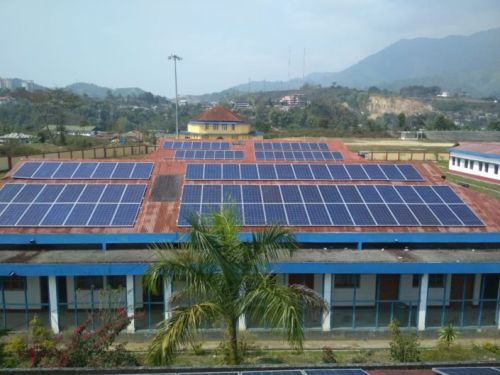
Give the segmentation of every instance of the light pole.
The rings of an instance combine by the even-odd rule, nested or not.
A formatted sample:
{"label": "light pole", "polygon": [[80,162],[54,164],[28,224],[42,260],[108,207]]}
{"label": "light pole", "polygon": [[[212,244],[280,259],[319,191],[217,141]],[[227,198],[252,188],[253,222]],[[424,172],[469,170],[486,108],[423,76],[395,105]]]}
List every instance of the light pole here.
{"label": "light pole", "polygon": [[182,58],[172,53],[168,58],[169,60],[173,60],[174,61],[174,65],[175,85],[176,105],[176,138],[180,137],[179,136],[179,132],[178,115],[178,101],[177,82],[177,74],[176,65],[177,61],[182,60]]}

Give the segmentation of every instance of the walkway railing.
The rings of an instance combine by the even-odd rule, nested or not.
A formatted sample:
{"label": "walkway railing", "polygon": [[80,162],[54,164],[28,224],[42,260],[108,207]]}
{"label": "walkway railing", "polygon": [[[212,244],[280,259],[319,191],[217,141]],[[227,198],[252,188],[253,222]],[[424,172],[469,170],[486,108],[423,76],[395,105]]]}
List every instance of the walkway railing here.
{"label": "walkway railing", "polygon": [[441,160],[448,161],[449,159],[449,153],[445,152],[414,151],[365,151],[366,159],[370,160],[379,161],[443,161]]}

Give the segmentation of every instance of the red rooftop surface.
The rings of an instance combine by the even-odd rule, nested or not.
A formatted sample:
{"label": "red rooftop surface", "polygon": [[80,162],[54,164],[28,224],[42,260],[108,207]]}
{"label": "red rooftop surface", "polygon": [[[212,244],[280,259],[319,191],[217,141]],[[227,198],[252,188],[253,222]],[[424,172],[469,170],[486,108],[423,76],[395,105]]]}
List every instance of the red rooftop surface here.
{"label": "red rooftop surface", "polygon": [[459,145],[452,148],[451,150],[454,151],[477,152],[478,153],[487,154],[500,155],[500,142],[482,142],[480,143],[463,143]]}
{"label": "red rooftop surface", "polygon": [[[188,228],[176,226],[183,184],[265,184],[273,185],[321,184],[332,184],[332,181],[303,181],[299,180],[287,181],[276,180],[272,181],[190,181],[183,180],[187,163],[255,163],[254,140],[239,141],[230,145],[230,150],[241,150],[245,152],[244,160],[173,160],[173,150],[162,149],[164,142],[172,139],[161,139],[157,150],[142,160],[155,162],[150,180],[89,180],[84,183],[147,183],[147,189],[134,227],[6,227],[0,228],[0,233],[49,233],[53,234],[66,233],[106,233],[110,234],[131,233],[179,233],[186,232]],[[323,226],[291,227],[294,232],[324,233],[341,232],[367,232],[390,233],[406,232],[415,233],[479,233],[500,231],[500,221],[497,216],[500,211],[500,201],[489,197],[459,185],[448,182],[441,177],[442,173],[433,162],[401,162],[401,164],[413,164],[425,180],[421,182],[410,182],[411,185],[439,185],[448,184],[479,217],[485,225],[481,227],[433,227],[429,226],[413,227],[392,226],[361,227]],[[274,142],[323,142],[327,144],[330,151],[341,151],[345,161],[304,162],[307,163],[333,164],[344,163],[381,163],[368,161],[349,151],[341,141],[312,138],[273,139]],[[180,177],[176,200],[155,202],[150,199],[151,191],[155,178],[161,175],[176,175]],[[31,180],[15,179],[10,176],[23,164],[19,162],[1,181],[0,185],[7,183],[81,183],[81,180]],[[371,184],[408,185],[408,182],[373,181],[344,182],[335,180],[335,184]],[[263,227],[243,227],[241,231],[260,231]],[[124,159],[113,160],[100,158],[98,161],[128,161]]]}
{"label": "red rooftop surface", "polygon": [[221,106],[216,106],[204,112],[193,117],[192,121],[222,122],[244,122],[242,119],[232,112],[228,110]]}

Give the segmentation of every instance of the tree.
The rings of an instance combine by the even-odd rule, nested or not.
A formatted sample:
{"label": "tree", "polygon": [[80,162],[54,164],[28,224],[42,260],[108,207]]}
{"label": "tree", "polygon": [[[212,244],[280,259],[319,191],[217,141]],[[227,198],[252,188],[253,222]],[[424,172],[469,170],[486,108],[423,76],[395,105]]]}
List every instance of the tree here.
{"label": "tree", "polygon": [[496,131],[500,131],[500,121],[496,120],[498,121],[493,121],[488,124],[487,129],[487,130]]}
{"label": "tree", "polygon": [[269,327],[284,332],[290,345],[298,350],[302,350],[304,336],[302,322],[302,311],[308,307],[324,307],[324,303],[317,293],[303,286],[297,285],[288,286],[276,284],[274,275],[263,272],[271,262],[289,254],[297,246],[292,234],[278,226],[271,226],[260,232],[253,234],[249,242],[242,242],[239,236],[239,228],[234,210],[230,209],[214,213],[206,219],[195,215],[190,216],[189,221],[192,226],[186,244],[179,249],[168,247],[158,249],[157,261],[150,265],[146,273],[144,283],[149,290],[155,293],[163,277],[173,281],[184,281],[187,285],[174,295],[172,302],[178,299],[194,301],[191,305],[184,307],[174,307],[171,318],[160,323],[156,334],[149,348],[148,359],[153,364],[170,364],[180,346],[192,343],[196,332],[204,324],[223,323],[226,334],[224,341],[229,354],[227,360],[228,364],[237,364],[241,362],[241,346],[238,341],[238,320],[244,314],[253,320],[267,323]]}
{"label": "tree", "polygon": [[406,125],[406,117],[404,113],[399,113],[397,117],[397,125],[399,129],[405,129]]}
{"label": "tree", "polygon": [[431,129],[434,130],[455,130],[457,127],[454,122],[448,119],[444,116],[443,115],[439,115],[435,121],[431,124]]}
{"label": "tree", "polygon": [[391,338],[390,347],[390,355],[392,359],[401,362],[416,362],[420,360],[420,345],[418,335],[414,333],[402,333],[400,329],[399,322],[394,320],[389,323],[389,330]]}

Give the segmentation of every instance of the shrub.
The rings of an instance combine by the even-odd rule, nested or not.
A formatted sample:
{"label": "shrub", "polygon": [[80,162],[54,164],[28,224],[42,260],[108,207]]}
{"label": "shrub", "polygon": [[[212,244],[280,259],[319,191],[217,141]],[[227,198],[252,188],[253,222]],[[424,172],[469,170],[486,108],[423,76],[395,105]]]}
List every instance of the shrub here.
{"label": "shrub", "polygon": [[456,339],[458,335],[458,332],[456,328],[451,324],[441,328],[439,332],[439,338],[440,342],[444,344],[449,349]]}
{"label": "shrub", "polygon": [[331,348],[327,346],[326,346],[322,348],[322,361],[325,363],[337,363],[337,360],[335,355]]}
{"label": "shrub", "polygon": [[418,335],[414,333],[402,333],[400,329],[398,321],[392,321],[389,325],[389,329],[391,337],[390,348],[390,355],[392,359],[401,362],[416,362],[420,360],[420,351],[419,344],[420,346]]}

